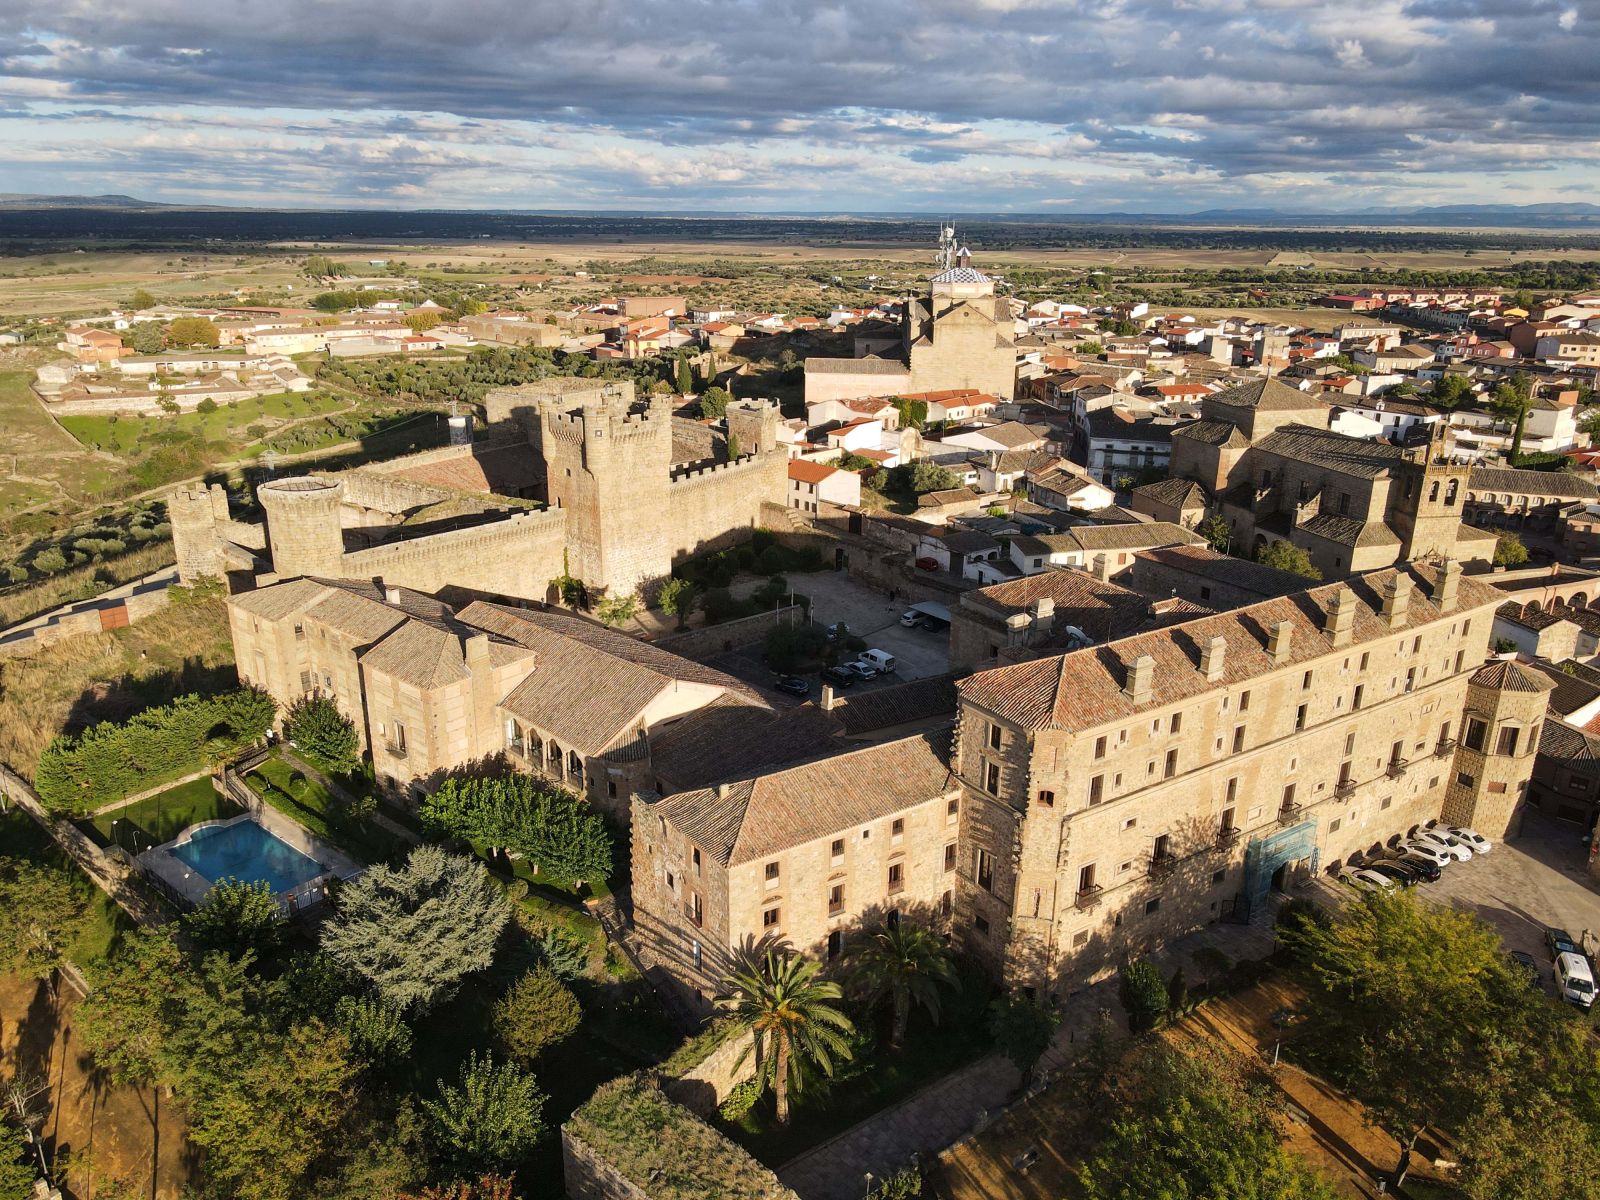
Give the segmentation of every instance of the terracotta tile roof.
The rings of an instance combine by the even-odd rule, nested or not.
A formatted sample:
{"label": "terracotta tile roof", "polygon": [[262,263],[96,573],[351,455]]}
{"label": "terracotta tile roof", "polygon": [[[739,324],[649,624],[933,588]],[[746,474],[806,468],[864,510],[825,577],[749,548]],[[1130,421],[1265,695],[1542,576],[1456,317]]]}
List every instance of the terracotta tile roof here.
{"label": "terracotta tile roof", "polygon": [[888,817],[942,796],[957,786],[948,764],[948,734],[941,733],[901,739],[818,760],[721,787],[676,794],[658,802],[654,810],[726,867],[751,862],[848,828]]}
{"label": "terracotta tile roof", "polygon": [[961,608],[975,610],[998,620],[1029,610],[1038,599],[1048,598],[1054,604],[1055,627],[1075,626],[1101,641],[1123,636],[1139,628],[1150,612],[1146,598],[1128,589],[1077,570],[1066,569],[1041,572],[966,593],[961,600]]}
{"label": "terracotta tile roof", "polygon": [[303,612],[305,608],[328,593],[329,585],[311,578],[300,578],[287,583],[277,584],[229,596],[228,603],[231,607],[271,620],[280,620],[295,612]]}
{"label": "terracotta tile roof", "polygon": [[1217,553],[1206,546],[1170,546],[1139,552],[1137,557],[1177,570],[1215,580],[1230,586],[1253,592],[1264,599],[1297,593],[1308,589],[1313,583],[1303,577],[1251,561]]}
{"label": "terracotta tile roof", "polygon": [[[1381,612],[1381,590],[1401,572],[1390,568],[1286,597],[1271,599],[1178,626],[1066,654],[977,673],[958,684],[962,699],[1027,729],[1082,730],[1121,720],[1137,713],[1237,685],[1288,665],[1312,660],[1331,652],[1323,624],[1334,596],[1347,588],[1357,596],[1352,647],[1394,634]],[[1406,572],[1423,586],[1413,590],[1403,628],[1417,628],[1453,616],[1439,613],[1428,597],[1439,571],[1427,564],[1412,564]],[[1146,654],[1156,661],[1150,701],[1137,706],[1124,691],[1130,664]],[[1489,586],[1467,577],[1459,579],[1456,613],[1495,603],[1499,593]],[[1217,635],[1227,643],[1223,678],[1213,684],[1198,669],[1200,649]],[[1293,629],[1286,663],[1275,667],[1265,648],[1269,629],[1284,621]]]}
{"label": "terracotta tile roof", "polygon": [[847,737],[862,737],[881,730],[945,718],[953,720],[957,707],[955,676],[946,674],[865,691],[839,699],[831,713]]}
{"label": "terracotta tile roof", "polygon": [[918,508],[929,508],[961,504],[979,501],[979,495],[969,487],[964,488],[937,490],[921,494],[917,499]]}
{"label": "terracotta tile roof", "polygon": [[1255,443],[1256,451],[1306,463],[1324,470],[1365,478],[1380,478],[1401,462],[1404,453],[1397,447],[1337,433],[1327,429],[1290,423]]}
{"label": "terracotta tile roof", "polygon": [[1217,404],[1238,408],[1247,408],[1263,411],[1293,411],[1319,408],[1320,404],[1315,398],[1272,377],[1266,377],[1234,385],[1205,399],[1208,404]]}
{"label": "terracotta tile roof", "polygon": [[1319,513],[1306,521],[1299,527],[1306,532],[1342,545],[1354,547],[1397,546],[1401,544],[1399,537],[1383,523],[1378,521],[1365,522],[1331,513]]}
{"label": "terracotta tile roof", "polygon": [[682,683],[693,684],[716,690],[755,696],[745,684],[724,673],[581,618],[550,611],[523,610],[478,601],[460,611],[461,623],[499,636],[536,651],[532,673],[500,702],[503,709],[589,756],[600,755],[635,732],[652,701]]}
{"label": "terracotta tile roof", "polygon": [[1513,601],[1509,601],[1496,609],[1496,617],[1534,631],[1540,631],[1559,624],[1567,618],[1554,611],[1547,611],[1532,603],[1525,606]]}
{"label": "terracotta tile roof", "polygon": [[1564,498],[1594,500],[1600,493],[1592,480],[1571,472],[1552,472],[1505,468],[1474,467],[1469,475],[1468,488],[1472,490],[1517,495],[1546,495]]}
{"label": "terracotta tile roof", "polygon": [[1576,674],[1569,674],[1561,666],[1537,661],[1528,666],[1544,675],[1555,685],[1547,701],[1547,705],[1550,710],[1564,716],[1573,713],[1600,698],[1600,686]]}
{"label": "terracotta tile roof", "polygon": [[1558,685],[1542,671],[1511,659],[1501,659],[1486,665],[1471,676],[1469,682],[1474,685],[1502,690],[1527,693],[1552,692]]}
{"label": "terracotta tile roof", "polygon": [[1205,444],[1229,448],[1244,448],[1250,445],[1249,441],[1236,425],[1224,421],[1200,420],[1176,427],[1171,436],[1184,438]]}
{"label": "terracotta tile roof", "polygon": [[1205,507],[1206,497],[1204,490],[1195,481],[1179,478],[1170,478],[1139,486],[1133,489],[1133,495],[1145,497],[1155,502],[1180,508]]}
{"label": "terracotta tile roof", "polygon": [[899,361],[881,358],[833,358],[809,357],[804,360],[804,368],[807,373],[828,374],[860,374],[909,375],[909,369]]}
{"label": "terracotta tile roof", "polygon": [[1553,718],[1545,721],[1541,727],[1538,751],[1539,756],[1550,758],[1570,770],[1593,775],[1600,770],[1600,736]]}
{"label": "terracotta tile roof", "polygon": [[778,766],[818,757],[839,749],[840,723],[812,703],[781,711],[734,694],[729,694],[661,729],[649,738],[652,771],[663,789],[673,792],[701,789],[727,779],[741,779]]}
{"label": "terracotta tile roof", "polygon": [[805,460],[795,459],[789,461],[787,469],[789,479],[812,484],[818,484],[839,473],[839,469],[825,464]]}
{"label": "terracotta tile roof", "polygon": [[1158,521],[1141,521],[1130,524],[1080,525],[1068,531],[1066,535],[1087,552],[1110,550],[1146,549],[1174,545],[1203,545],[1205,540],[1190,530],[1174,523]]}
{"label": "terracotta tile roof", "polygon": [[[360,657],[363,668],[380,672],[423,689],[435,688],[466,679],[471,675],[465,661],[463,638],[477,631],[460,626],[450,629],[413,619],[407,621]],[[534,652],[509,642],[490,639],[490,666],[497,668],[514,662],[531,660]]]}

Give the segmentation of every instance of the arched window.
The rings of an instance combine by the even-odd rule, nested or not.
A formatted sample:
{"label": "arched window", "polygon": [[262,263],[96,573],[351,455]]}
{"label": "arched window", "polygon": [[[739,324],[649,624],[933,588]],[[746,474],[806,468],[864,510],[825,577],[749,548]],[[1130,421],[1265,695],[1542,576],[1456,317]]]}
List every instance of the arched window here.
{"label": "arched window", "polygon": [[1459,480],[1451,479],[1448,484],[1446,491],[1444,504],[1448,507],[1454,506],[1457,499],[1459,484]]}
{"label": "arched window", "polygon": [[1434,480],[1431,484],[1428,496],[1428,502],[1432,503],[1437,501],[1439,497],[1440,486],[1438,480]]}

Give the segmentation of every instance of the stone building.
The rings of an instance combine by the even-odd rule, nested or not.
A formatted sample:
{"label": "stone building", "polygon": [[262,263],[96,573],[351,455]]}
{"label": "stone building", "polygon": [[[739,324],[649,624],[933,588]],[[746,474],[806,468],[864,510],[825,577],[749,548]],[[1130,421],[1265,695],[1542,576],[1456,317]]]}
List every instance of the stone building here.
{"label": "stone building", "polygon": [[1138,631],[1151,619],[1150,604],[1143,596],[1122,586],[1074,569],[1056,569],[962,593],[950,619],[950,666],[958,674],[1038,657],[1047,653],[1110,640]]}
{"label": "stone building", "polygon": [[762,520],[763,506],[785,503],[787,454],[778,446],[776,406],[750,400],[730,408],[726,423],[743,453],[736,461],[717,461],[714,446],[680,428],[664,398],[636,404],[631,383],[563,378],[492,392],[484,399],[489,421],[487,438],[342,472],[273,480],[256,489],[266,519],[264,531],[231,519],[221,489],[176,491],[169,501],[180,578],[186,583],[206,574],[228,578],[231,590],[304,576],[369,580],[465,599],[472,596],[546,600],[552,580],[567,574],[599,593],[649,590],[683,558],[742,539]]}
{"label": "stone building", "polygon": [[[1383,571],[1101,646],[979,673],[962,681],[953,765],[965,786],[954,927],[963,942],[1014,983],[1051,988],[1077,986],[1121,960],[1224,917],[1248,915],[1274,889],[1368,852],[1441,813],[1469,814],[1486,836],[1498,839],[1514,826],[1531,767],[1543,704],[1524,700],[1524,673],[1482,668],[1498,593],[1450,564]],[[1483,722],[1483,749],[1457,746],[1467,716]]]}
{"label": "stone building", "polygon": [[805,360],[805,394],[807,405],[831,400],[968,389],[1009,401],[1015,395],[1016,375],[1015,321],[1008,300],[995,294],[994,280],[970,266],[970,253],[947,239],[944,268],[930,279],[927,293],[904,299],[897,344],[886,345],[883,338],[857,338],[854,359],[812,357]]}
{"label": "stone building", "polygon": [[[1208,497],[1210,510],[1221,514],[1233,529],[1235,548],[1253,553],[1269,542],[1286,540],[1306,550],[1326,578],[1365,572],[1398,562],[1444,556],[1488,564],[1497,541],[1492,533],[1463,525],[1470,467],[1447,456],[1442,427],[1430,442],[1404,447],[1337,434],[1328,428],[1329,410],[1319,399],[1271,378],[1262,378],[1207,396],[1201,402],[1201,419],[1173,431],[1170,475],[1198,483]],[[1172,515],[1168,493],[1148,491],[1134,494],[1135,510],[1165,517]]]}
{"label": "stone building", "polygon": [[328,696],[350,717],[386,791],[414,795],[435,785],[445,773],[503,753],[510,765],[575,791],[611,814],[625,816],[629,795],[652,784],[649,738],[699,709],[722,701],[771,713],[757,694],[727,675],[572,614],[475,602],[457,610],[416,591],[345,580],[302,578],[233,595],[226,602],[240,679],[269,692],[283,711],[311,692]]}

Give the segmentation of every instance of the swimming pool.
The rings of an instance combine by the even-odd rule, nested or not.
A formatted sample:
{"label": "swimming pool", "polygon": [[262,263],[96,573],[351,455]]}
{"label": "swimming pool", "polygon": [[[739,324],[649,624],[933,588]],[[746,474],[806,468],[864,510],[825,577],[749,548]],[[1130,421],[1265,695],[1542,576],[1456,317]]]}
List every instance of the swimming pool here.
{"label": "swimming pool", "polygon": [[211,883],[230,878],[251,883],[266,882],[274,893],[283,893],[326,872],[322,865],[279,839],[253,820],[241,819],[228,824],[200,828],[187,840],[171,847],[170,853]]}

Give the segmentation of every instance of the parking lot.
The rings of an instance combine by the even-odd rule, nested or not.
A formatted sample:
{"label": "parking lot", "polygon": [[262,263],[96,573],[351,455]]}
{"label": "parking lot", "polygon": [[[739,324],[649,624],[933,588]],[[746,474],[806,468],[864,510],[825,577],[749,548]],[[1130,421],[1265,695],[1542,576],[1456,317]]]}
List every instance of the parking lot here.
{"label": "parking lot", "polygon": [[1544,943],[1544,930],[1551,926],[1563,928],[1582,944],[1586,935],[1600,939],[1600,891],[1590,882],[1586,869],[1587,852],[1573,826],[1561,824],[1539,812],[1529,810],[1520,836],[1507,843],[1495,843],[1492,852],[1447,866],[1439,882],[1418,884],[1419,896],[1472,912],[1499,930],[1507,949],[1527,951],[1540,963],[1541,981],[1548,990],[1553,988],[1550,958]]}

